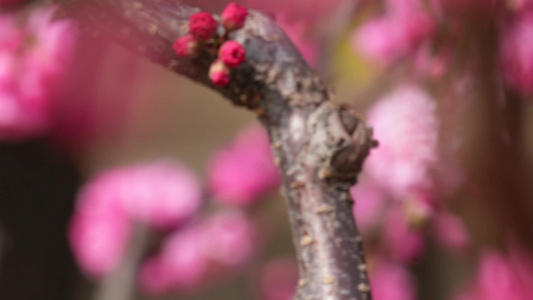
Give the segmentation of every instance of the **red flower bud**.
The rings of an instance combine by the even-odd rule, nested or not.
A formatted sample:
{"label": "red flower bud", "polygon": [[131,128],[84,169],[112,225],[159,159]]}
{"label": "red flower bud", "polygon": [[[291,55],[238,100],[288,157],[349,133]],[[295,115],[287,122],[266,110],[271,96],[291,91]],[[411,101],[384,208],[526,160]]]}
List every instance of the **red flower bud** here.
{"label": "red flower bud", "polygon": [[230,3],[223,12],[221,16],[221,21],[223,25],[227,31],[233,31],[239,29],[243,27],[248,13],[246,7],[240,6],[235,3]]}
{"label": "red flower bud", "polygon": [[217,27],[217,22],[211,14],[204,12],[200,12],[194,14],[190,16],[189,21],[189,32],[196,38],[204,41],[209,39],[215,34]]}
{"label": "red flower bud", "polygon": [[229,67],[233,68],[237,68],[245,59],[245,50],[242,45],[235,41],[228,41],[223,44],[219,50],[219,58]]}
{"label": "red flower bud", "polygon": [[177,39],[173,46],[173,49],[178,56],[181,57],[191,57],[197,54],[198,46],[198,42],[192,35],[188,34]]}
{"label": "red flower bud", "polygon": [[214,83],[217,85],[221,86],[225,86],[229,83],[230,79],[230,69],[220,60],[216,60],[211,66],[209,72],[209,77],[212,81]]}

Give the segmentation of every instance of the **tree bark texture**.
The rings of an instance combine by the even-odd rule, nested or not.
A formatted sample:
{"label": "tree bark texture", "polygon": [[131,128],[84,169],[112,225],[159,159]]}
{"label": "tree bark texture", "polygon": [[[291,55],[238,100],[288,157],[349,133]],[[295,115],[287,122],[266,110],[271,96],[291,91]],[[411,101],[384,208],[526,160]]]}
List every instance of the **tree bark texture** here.
{"label": "tree bark texture", "polygon": [[118,42],[176,73],[184,75],[219,92],[234,104],[256,112],[259,118],[268,131],[275,156],[283,177],[282,191],[287,203],[300,271],[300,278],[296,300],[362,300],[371,299],[361,238],[356,228],[352,212],[353,202],[348,190],[355,182],[364,160],[373,144],[372,132],[359,115],[348,107],[333,104],[329,101],[332,95],[322,81],[310,68],[290,40],[269,16],[251,10],[244,28],[230,34],[229,38],[237,41],[246,48],[246,61],[238,68],[232,71],[232,79],[226,87],[219,87],[213,84],[208,77],[208,70],[215,57],[214,52],[207,49],[194,59],[178,58],[173,51],[172,46],[175,40],[186,33],[188,16],[200,10],[172,0],[79,0],[62,3],[65,15],[79,19],[84,30],[96,35],[107,35]]}

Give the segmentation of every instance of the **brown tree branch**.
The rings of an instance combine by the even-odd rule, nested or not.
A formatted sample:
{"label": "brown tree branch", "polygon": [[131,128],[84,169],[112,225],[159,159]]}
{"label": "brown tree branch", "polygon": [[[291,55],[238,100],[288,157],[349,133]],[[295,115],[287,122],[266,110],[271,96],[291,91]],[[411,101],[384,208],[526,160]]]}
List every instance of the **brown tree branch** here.
{"label": "brown tree branch", "polygon": [[206,74],[215,57],[206,51],[194,59],[180,59],[173,53],[172,44],[177,38],[185,34],[188,17],[199,10],[171,0],[80,0],[63,4],[66,14],[82,20],[83,26],[96,34],[106,34],[131,49],[138,51],[143,55],[175,72],[186,76],[219,92],[235,104],[255,111],[269,133],[274,152],[283,176],[283,193],[286,199],[300,270],[300,280],[296,299],[315,300],[335,299],[342,300],[362,300],[371,298],[361,240],[355,225],[352,210],[353,201],[347,189],[353,184],[364,160],[373,144],[371,130],[354,111],[344,106],[337,106],[329,102],[331,96],[324,84],[311,70],[292,43],[273,20],[258,12],[251,11],[244,28],[231,34],[230,38],[239,42],[245,47],[247,55],[246,62],[233,72],[230,84],[223,88],[213,85]]}

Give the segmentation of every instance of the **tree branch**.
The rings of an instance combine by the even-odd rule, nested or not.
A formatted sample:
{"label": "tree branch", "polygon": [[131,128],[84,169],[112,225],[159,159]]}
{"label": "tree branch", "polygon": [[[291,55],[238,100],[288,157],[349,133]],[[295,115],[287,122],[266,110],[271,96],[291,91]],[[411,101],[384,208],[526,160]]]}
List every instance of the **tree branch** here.
{"label": "tree branch", "polygon": [[186,76],[219,92],[233,103],[255,111],[269,133],[275,155],[283,176],[283,193],[286,199],[300,270],[300,280],[296,299],[315,300],[333,299],[346,300],[362,300],[371,298],[361,240],[355,225],[352,210],[353,201],[347,189],[353,184],[364,160],[373,144],[371,130],[354,111],[345,106],[338,106],[329,102],[331,95],[320,79],[312,71],[289,39],[273,20],[258,12],[251,11],[244,28],[231,34],[230,38],[236,40],[246,48],[247,61],[233,71],[231,83],[222,88],[212,84],[207,75],[209,67],[216,57],[206,51],[196,58],[191,60],[178,58],[172,50],[172,43],[185,32],[189,15],[200,10],[169,0],[79,0],[63,4],[66,15],[73,16],[83,21],[84,27],[95,34],[106,34],[125,46],[136,51],[175,72]]}
{"label": "tree branch", "polygon": [[137,274],[138,267],[141,260],[145,255],[150,242],[150,232],[146,225],[135,224],[130,244],[118,267],[101,282],[93,298],[95,300],[130,300],[135,298]]}

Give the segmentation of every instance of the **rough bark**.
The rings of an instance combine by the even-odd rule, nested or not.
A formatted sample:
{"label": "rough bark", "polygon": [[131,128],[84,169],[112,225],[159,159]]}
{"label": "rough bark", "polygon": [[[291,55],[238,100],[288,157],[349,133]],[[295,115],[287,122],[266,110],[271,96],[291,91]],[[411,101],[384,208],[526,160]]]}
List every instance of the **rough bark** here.
{"label": "rough bark", "polygon": [[239,42],[246,48],[247,61],[233,72],[230,84],[224,88],[213,85],[207,76],[209,67],[215,58],[212,52],[205,51],[195,59],[180,59],[173,53],[172,44],[179,37],[185,34],[188,17],[199,10],[176,1],[164,0],[96,0],[80,0],[62,4],[66,14],[82,20],[83,28],[97,34],[108,35],[120,43],[177,73],[184,75],[219,92],[234,104],[255,111],[269,133],[275,157],[283,176],[283,193],[286,199],[300,270],[300,280],[296,299],[323,300],[327,299],[350,300],[371,299],[361,239],[356,228],[352,212],[353,202],[348,190],[355,182],[362,163],[374,143],[371,130],[355,112],[347,107],[335,105],[330,102],[332,95],[320,79],[309,67],[292,43],[272,19],[256,11],[251,11],[244,28],[231,34],[230,38]]}

